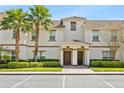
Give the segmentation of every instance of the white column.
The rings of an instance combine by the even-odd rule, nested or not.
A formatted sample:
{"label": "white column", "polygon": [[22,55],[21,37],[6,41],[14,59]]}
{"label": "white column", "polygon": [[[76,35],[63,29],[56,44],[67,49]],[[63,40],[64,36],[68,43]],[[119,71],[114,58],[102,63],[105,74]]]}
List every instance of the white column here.
{"label": "white column", "polygon": [[89,54],[89,50],[85,50],[85,65],[88,65],[88,67],[90,63]]}
{"label": "white column", "polygon": [[77,50],[73,50],[72,53],[72,65],[77,65]]}
{"label": "white column", "polygon": [[60,63],[62,67],[63,65],[63,50],[60,50]]}

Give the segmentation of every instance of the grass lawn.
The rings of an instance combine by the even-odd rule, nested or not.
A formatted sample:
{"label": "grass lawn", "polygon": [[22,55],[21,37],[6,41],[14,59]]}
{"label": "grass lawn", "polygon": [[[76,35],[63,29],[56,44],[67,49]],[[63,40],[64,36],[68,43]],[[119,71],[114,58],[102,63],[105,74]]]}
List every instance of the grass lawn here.
{"label": "grass lawn", "polygon": [[32,71],[30,72],[36,71],[40,72],[41,71],[62,71],[62,68],[46,68],[39,67],[35,68],[23,68],[9,69],[0,69],[0,72],[27,72]]}
{"label": "grass lawn", "polygon": [[95,67],[97,68],[89,68],[92,70],[98,72],[124,72],[124,68],[99,68]]}

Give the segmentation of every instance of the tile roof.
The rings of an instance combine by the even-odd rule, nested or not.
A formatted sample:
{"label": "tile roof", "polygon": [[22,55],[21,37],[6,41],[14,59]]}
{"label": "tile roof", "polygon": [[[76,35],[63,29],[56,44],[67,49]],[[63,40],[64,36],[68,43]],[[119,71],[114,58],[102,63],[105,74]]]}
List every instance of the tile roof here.
{"label": "tile roof", "polygon": [[60,20],[52,20],[52,22],[53,24],[49,27],[54,28],[64,28],[65,27]]}
{"label": "tile roof", "polygon": [[77,16],[72,16],[68,17],[62,18],[62,20],[74,19],[82,19],[80,20],[84,19],[85,19],[85,18]]}
{"label": "tile roof", "polygon": [[91,44],[83,41],[77,40],[67,40],[69,41],[65,41],[60,44],[60,45],[64,45],[62,44],[67,45],[65,44],[70,45],[79,45],[86,44],[90,45]]}
{"label": "tile roof", "polygon": [[86,20],[85,25],[85,29],[118,29],[124,27],[124,20]]}

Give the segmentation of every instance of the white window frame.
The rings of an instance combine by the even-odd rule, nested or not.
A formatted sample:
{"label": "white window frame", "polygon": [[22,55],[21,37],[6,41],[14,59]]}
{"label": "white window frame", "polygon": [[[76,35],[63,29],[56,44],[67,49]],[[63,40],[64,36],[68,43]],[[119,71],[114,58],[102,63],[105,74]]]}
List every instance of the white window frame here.
{"label": "white window frame", "polygon": [[56,31],[55,30],[51,30],[50,32],[49,30],[49,41],[56,41]]}
{"label": "white window frame", "polygon": [[103,58],[104,59],[108,59],[106,60],[111,59],[112,59],[112,52],[110,51],[104,51],[102,52]]}
{"label": "white window frame", "polygon": [[71,22],[70,25],[70,30],[72,31],[76,31],[77,25],[77,23],[75,22]]}
{"label": "white window frame", "polygon": [[99,37],[100,39],[99,35],[100,36],[99,30],[93,30],[92,33],[93,34],[92,39],[93,42],[99,42]]}
{"label": "white window frame", "polygon": [[117,30],[112,30],[111,33],[111,41],[117,41]]}
{"label": "white window frame", "polygon": [[12,38],[15,39],[16,37],[16,31],[13,30],[13,34]]}
{"label": "white window frame", "polygon": [[31,36],[31,40],[34,41],[35,41],[36,37],[36,32],[34,31],[30,34],[33,34]]}

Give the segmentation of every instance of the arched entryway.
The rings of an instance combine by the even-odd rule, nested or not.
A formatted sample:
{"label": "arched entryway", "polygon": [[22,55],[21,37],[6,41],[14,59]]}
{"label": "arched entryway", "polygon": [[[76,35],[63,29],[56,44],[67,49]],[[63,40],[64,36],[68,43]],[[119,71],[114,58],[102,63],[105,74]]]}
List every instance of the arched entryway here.
{"label": "arched entryway", "polygon": [[62,66],[65,65],[89,65],[89,44],[84,42],[78,41],[64,41],[66,42],[62,42],[60,45],[60,51],[61,49],[60,54],[60,61]]}

